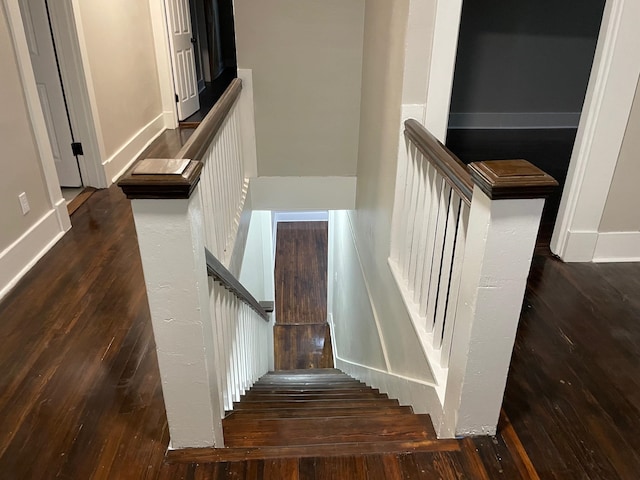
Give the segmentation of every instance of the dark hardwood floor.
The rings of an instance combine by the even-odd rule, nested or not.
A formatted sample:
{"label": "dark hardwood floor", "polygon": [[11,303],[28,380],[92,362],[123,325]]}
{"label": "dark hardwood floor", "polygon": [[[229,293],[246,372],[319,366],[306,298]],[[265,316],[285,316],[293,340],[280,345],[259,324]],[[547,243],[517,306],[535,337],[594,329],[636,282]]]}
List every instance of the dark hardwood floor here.
{"label": "dark hardwood floor", "polygon": [[640,264],[565,264],[548,256],[537,256],[533,262],[505,396],[504,408],[541,477],[551,479],[583,478],[604,479],[632,479],[640,476]]}
{"label": "dark hardwood floor", "polygon": [[275,270],[276,294],[276,321],[280,324],[321,324],[326,322],[327,314],[327,273],[328,251],[328,222],[280,222],[277,227]]}
{"label": "dark hardwood floor", "polygon": [[274,330],[275,370],[284,370],[306,368],[333,368],[333,359],[330,330],[327,320],[327,277],[328,255],[328,222],[280,222],[277,228],[275,269],[275,295],[276,323]]}
{"label": "dark hardwood floor", "polygon": [[640,465],[640,264],[565,264],[545,255],[534,258],[504,401],[504,413],[497,436],[460,441],[458,450],[443,452],[330,456],[207,463],[189,462],[169,463],[164,459],[169,440],[155,350],[130,205],[116,187],[95,192],[72,216],[73,229],[39,262],[0,303],[0,478],[10,480],[39,479],[406,479],[432,478],[545,479],[637,479]]}

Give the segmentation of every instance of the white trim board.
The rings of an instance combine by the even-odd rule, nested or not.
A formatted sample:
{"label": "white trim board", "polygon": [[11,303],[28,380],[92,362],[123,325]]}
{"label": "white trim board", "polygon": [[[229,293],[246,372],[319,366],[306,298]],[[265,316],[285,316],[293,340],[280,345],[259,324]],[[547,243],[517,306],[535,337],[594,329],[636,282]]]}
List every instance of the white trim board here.
{"label": "white trim board", "polygon": [[[10,245],[0,253],[0,300],[6,296],[9,292],[19,281],[55,244],[66,233],[60,227],[56,209],[50,210],[22,235]],[[63,205],[66,210],[66,204]]]}
{"label": "white trim board", "polygon": [[305,222],[324,221],[328,221],[328,211],[307,211],[285,212],[281,211],[275,212],[275,222]]}
{"label": "white trim board", "polygon": [[166,130],[165,117],[164,111],[162,112],[133,136],[109,158],[103,162],[104,167],[111,182],[115,183],[120,177],[149,145],[160,135]]}
{"label": "white trim board", "polygon": [[355,208],[356,188],[356,176],[351,177],[260,177],[252,178],[250,183],[251,191],[252,209],[257,210],[299,211],[322,210],[350,210]]}
{"label": "white trim board", "polygon": [[465,112],[449,113],[449,123],[448,128],[459,129],[543,129],[566,128],[577,128],[580,118],[581,112]]}
{"label": "white trim board", "polygon": [[[54,208],[60,231],[68,231],[71,227],[70,218],[66,209],[60,187],[48,133],[38,92],[19,6],[18,0],[4,0],[5,9],[16,54],[17,62],[27,106],[30,121],[34,134],[40,163],[42,170],[50,204]],[[60,208],[61,203],[65,208]]]}
{"label": "white trim board", "polygon": [[174,129],[178,127],[178,119],[177,108],[175,100],[175,92],[170,55],[169,36],[166,13],[166,8],[164,0],[149,0],[149,5],[155,49],[157,69],[166,128]]}
{"label": "white trim board", "polygon": [[597,236],[594,252],[594,256],[593,261],[601,263],[610,262],[640,262],[640,232],[600,232]]}
{"label": "white trim board", "polygon": [[446,136],[451,99],[458,40],[463,0],[436,1],[436,9],[428,83],[426,102],[425,126],[437,139],[444,143]]}
{"label": "white trim board", "polygon": [[64,0],[48,3],[52,27],[54,34],[62,79],[66,94],[66,100],[75,140],[82,143],[84,152],[79,163],[84,185],[99,188],[107,187],[108,183],[102,163],[102,153],[99,135],[101,135],[97,114],[93,105],[93,86],[88,82],[92,79],[88,73],[88,66],[87,59],[83,57],[83,52],[80,40],[80,33],[83,27],[77,24],[78,18],[71,0]]}

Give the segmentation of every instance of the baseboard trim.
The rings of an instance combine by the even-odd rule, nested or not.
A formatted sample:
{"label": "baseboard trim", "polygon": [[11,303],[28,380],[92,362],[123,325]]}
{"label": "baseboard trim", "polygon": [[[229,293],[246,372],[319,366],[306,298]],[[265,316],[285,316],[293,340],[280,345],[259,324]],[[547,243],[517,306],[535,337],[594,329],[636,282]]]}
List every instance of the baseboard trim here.
{"label": "baseboard trim", "polygon": [[350,210],[355,208],[356,186],[356,177],[347,176],[325,177],[265,177],[251,178],[251,187],[252,209],[258,210],[304,211],[317,210]]}
{"label": "baseboard trim", "polygon": [[165,129],[174,129],[178,128],[179,122],[177,122],[177,118],[174,112],[170,111],[166,111],[162,114],[164,118],[164,125]]}
{"label": "baseboard trim", "polygon": [[435,385],[422,381],[358,364],[342,358],[336,354],[335,359],[336,367],[349,375],[386,394],[391,398],[398,399],[402,405],[411,405],[415,413],[427,414],[431,416],[434,426],[440,425],[442,414],[442,406],[437,395]]}
{"label": "baseboard trim", "polygon": [[577,128],[580,118],[580,112],[520,112],[516,113],[508,112],[470,112],[466,113],[451,113],[449,116],[449,128],[458,129],[548,129]]}
{"label": "baseboard trim", "polygon": [[640,262],[640,232],[606,232],[598,234],[593,261],[598,263],[615,262]]}
{"label": "baseboard trim", "polygon": [[146,148],[166,129],[167,120],[168,116],[163,112],[146,125],[133,136],[114,154],[102,163],[108,176],[107,177],[112,183],[116,183],[120,176],[126,172],[126,171],[142,152]]}
{"label": "baseboard trim", "polygon": [[552,248],[553,253],[559,255],[563,261],[568,263],[575,262],[589,262],[593,261],[595,249],[598,239],[598,232],[592,231],[567,231],[566,240],[564,248],[564,253],[561,255]]}
{"label": "baseboard trim", "polygon": [[57,209],[51,209],[15,241],[0,253],[0,300],[4,298],[28,272],[55,244],[64,235],[65,231],[59,220]]}

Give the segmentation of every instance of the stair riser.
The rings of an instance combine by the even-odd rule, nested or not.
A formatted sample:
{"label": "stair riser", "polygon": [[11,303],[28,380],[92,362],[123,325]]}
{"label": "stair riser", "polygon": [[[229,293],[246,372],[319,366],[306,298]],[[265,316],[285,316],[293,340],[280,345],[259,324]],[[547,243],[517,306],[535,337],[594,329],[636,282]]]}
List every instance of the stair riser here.
{"label": "stair riser", "polygon": [[[338,401],[326,400],[316,400],[302,401],[271,401],[259,402],[247,401],[234,404],[234,410],[257,409],[261,409],[268,408],[272,409],[283,408],[304,408],[327,407],[338,407],[346,405],[343,400]],[[350,401],[348,406],[353,408],[362,406],[364,407],[373,405],[382,407],[385,406],[399,406],[399,402],[394,399],[371,399],[369,400],[360,400]]]}
{"label": "stair riser", "polygon": [[341,408],[342,407],[326,408],[313,408],[279,409],[247,410],[237,410],[230,413],[223,421],[230,422],[243,419],[258,418],[297,418],[314,417],[319,418],[323,417],[358,416],[368,416],[373,414],[380,415],[394,415],[413,414],[411,407],[403,406],[399,407],[389,406],[383,408],[373,407]]}

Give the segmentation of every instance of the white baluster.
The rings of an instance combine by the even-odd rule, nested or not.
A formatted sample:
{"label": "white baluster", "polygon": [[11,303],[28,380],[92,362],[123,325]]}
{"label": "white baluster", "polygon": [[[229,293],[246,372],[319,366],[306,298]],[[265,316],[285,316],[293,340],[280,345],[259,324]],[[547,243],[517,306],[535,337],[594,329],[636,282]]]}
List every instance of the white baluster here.
{"label": "white baluster", "polygon": [[418,244],[418,253],[415,263],[416,267],[414,276],[413,291],[413,302],[419,304],[424,274],[423,270],[425,262],[425,258],[427,247],[427,242],[429,222],[429,207],[430,189],[429,170],[432,168],[426,159],[420,153],[421,173],[421,191],[419,209],[419,216],[418,220],[420,227],[420,232]]}
{"label": "white baluster", "polygon": [[441,268],[443,257],[444,243],[451,189],[449,185],[445,183],[442,188],[440,196],[438,200],[439,206],[438,205],[439,213],[435,241],[430,283],[427,304],[426,320],[427,324],[427,331],[433,331],[435,319],[435,315],[437,299],[440,287],[441,273]]}
{"label": "white baluster", "polygon": [[[429,221],[423,272],[422,286],[420,292],[420,298],[419,317],[426,317],[427,313],[429,293],[432,277],[431,273],[435,255],[435,249],[437,234],[437,227],[439,219],[440,207],[439,200],[443,186],[444,181],[434,168],[430,170],[431,176],[429,215]],[[425,327],[430,323],[426,322]]]}
{"label": "white baluster", "polygon": [[415,162],[412,162],[411,183],[409,186],[410,193],[409,202],[409,207],[407,223],[405,244],[406,252],[404,262],[402,269],[403,278],[407,281],[409,274],[411,263],[411,259],[415,254],[414,248],[418,247],[413,245],[414,239],[415,221],[418,197],[419,181],[420,172],[417,160],[417,156],[413,156]]}
{"label": "white baluster", "polygon": [[470,207],[465,203],[461,202],[459,210],[459,217],[457,223],[458,224],[455,243],[455,249],[451,274],[450,287],[448,298],[446,313],[447,316],[445,322],[441,347],[441,355],[440,362],[443,368],[448,368],[451,346],[451,342],[455,324],[463,263],[466,245],[466,235],[469,218]]}
{"label": "white baluster", "polygon": [[450,287],[451,272],[453,265],[453,261],[459,216],[459,209],[461,201],[456,192],[450,189],[449,200],[448,213],[446,221],[442,260],[440,271],[440,278],[438,294],[436,300],[433,342],[434,349],[440,349],[445,323],[447,319],[447,303]]}

